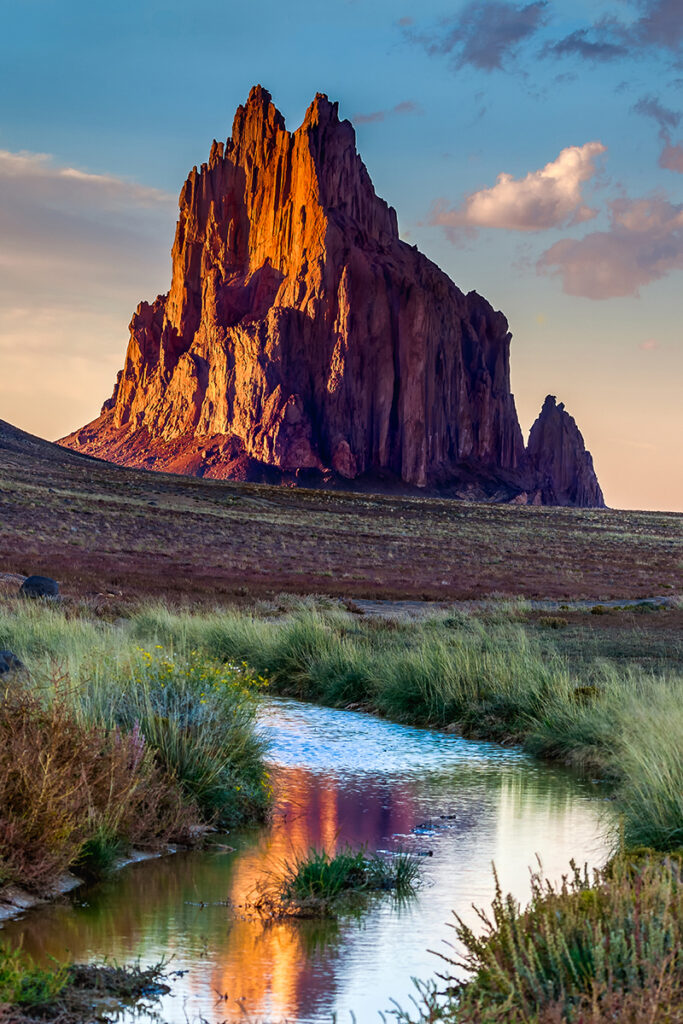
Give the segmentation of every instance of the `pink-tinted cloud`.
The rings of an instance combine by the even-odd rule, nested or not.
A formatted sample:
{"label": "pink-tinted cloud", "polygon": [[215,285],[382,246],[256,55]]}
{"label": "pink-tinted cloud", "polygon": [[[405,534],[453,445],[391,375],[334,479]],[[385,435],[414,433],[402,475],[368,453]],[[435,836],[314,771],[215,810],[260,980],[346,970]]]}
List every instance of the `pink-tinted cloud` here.
{"label": "pink-tinted cloud", "polygon": [[642,351],[653,351],[659,349],[659,344],[657,340],[653,338],[648,338],[639,344],[639,349]]}
{"label": "pink-tinted cloud", "polygon": [[358,113],[352,116],[352,121],[357,124],[363,124],[381,122],[392,116],[397,116],[422,113],[422,109],[419,104],[410,100],[406,100],[397,104],[392,108],[366,113]]}
{"label": "pink-tinted cloud", "polygon": [[683,144],[672,144],[670,132],[678,127],[681,120],[681,114],[666,107],[655,97],[648,96],[640,99],[634,106],[634,111],[650,118],[659,125],[659,136],[664,144],[658,160],[659,166],[683,174]]}
{"label": "pink-tinted cloud", "polygon": [[608,231],[594,232],[579,240],[565,239],[558,242],[542,254],[537,264],[538,272],[555,274],[561,276],[564,293],[598,300],[639,294],[639,289],[653,281],[664,277],[674,270],[683,268],[683,205],[674,205],[659,196],[635,200],[623,198],[610,203],[610,227]]}
{"label": "pink-tinted cloud", "polygon": [[661,152],[658,163],[660,167],[674,171],[679,173],[683,173],[683,144],[672,144],[667,142]]}
{"label": "pink-tinted cloud", "polygon": [[582,185],[596,173],[595,159],[607,149],[600,141],[593,141],[580,146],[573,146],[563,149],[555,160],[538,170],[529,172],[524,178],[516,179],[504,172],[499,174],[495,185],[470,194],[461,206],[448,209],[444,201],[437,202],[432,212],[431,223],[443,226],[454,240],[462,229],[470,232],[478,228],[498,228],[521,231],[537,231],[585,221],[595,216],[595,211],[584,204],[582,196]]}
{"label": "pink-tinted cloud", "polygon": [[173,199],[167,193],[113,176],[86,172],[70,167],[56,165],[49,154],[22,151],[14,152],[0,149],[0,177],[5,195],[10,191],[33,196],[38,203],[48,199],[67,204],[76,201],[80,203],[93,203],[98,206],[118,204],[140,206],[156,206],[170,203]]}

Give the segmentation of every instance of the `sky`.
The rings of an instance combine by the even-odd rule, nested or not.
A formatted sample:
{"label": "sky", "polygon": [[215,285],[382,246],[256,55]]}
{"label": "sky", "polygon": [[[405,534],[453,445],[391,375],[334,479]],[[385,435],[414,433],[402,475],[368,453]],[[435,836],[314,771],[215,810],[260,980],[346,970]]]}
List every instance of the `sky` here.
{"label": "sky", "polygon": [[316,92],[326,92],[356,126],[357,144],[379,194],[397,209],[401,235],[441,266],[465,292],[474,288],[507,316],[512,334],[512,387],[525,433],[550,392],[573,414],[590,449],[608,506],[683,511],[683,8],[682,0],[478,0],[347,0],[234,3],[229,0],[123,0],[105,5],[86,0],[4,0],[0,52],[0,418],[53,440],[95,418],[123,363],[130,318],[138,302],[168,290],[178,193],[191,167],[207,159],[211,141],[229,137],[234,112],[256,82],[266,87],[294,131]]}

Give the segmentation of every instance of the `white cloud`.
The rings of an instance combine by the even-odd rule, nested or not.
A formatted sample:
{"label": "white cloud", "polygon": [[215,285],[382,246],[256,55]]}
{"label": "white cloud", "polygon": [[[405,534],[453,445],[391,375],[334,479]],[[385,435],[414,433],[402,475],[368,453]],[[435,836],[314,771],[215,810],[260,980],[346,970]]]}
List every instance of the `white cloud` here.
{"label": "white cloud", "polygon": [[639,288],[665,276],[674,270],[683,268],[683,204],[675,205],[658,196],[634,200],[622,198],[610,203],[610,227],[608,231],[594,232],[579,240],[565,239],[558,242],[541,255],[537,265],[538,272],[556,274],[561,277],[565,293],[595,299],[602,299],[639,294]]}
{"label": "white cloud", "polygon": [[117,202],[145,206],[170,203],[174,198],[163,191],[113,176],[86,172],[70,167],[56,165],[49,154],[24,151],[14,152],[0,149],[0,177],[6,186],[8,181],[14,181],[25,191],[38,191],[38,196],[43,198],[59,196],[65,201],[78,195],[80,200]]}
{"label": "white cloud", "polygon": [[443,201],[436,204],[432,212],[431,223],[443,226],[451,236],[457,235],[458,229],[495,228],[522,231],[537,231],[590,220],[597,212],[583,203],[582,185],[596,173],[595,159],[607,149],[600,141],[593,141],[580,146],[571,146],[562,150],[556,159],[539,170],[531,171],[522,180],[504,172],[499,174],[495,185],[470,194],[460,207],[448,209]]}

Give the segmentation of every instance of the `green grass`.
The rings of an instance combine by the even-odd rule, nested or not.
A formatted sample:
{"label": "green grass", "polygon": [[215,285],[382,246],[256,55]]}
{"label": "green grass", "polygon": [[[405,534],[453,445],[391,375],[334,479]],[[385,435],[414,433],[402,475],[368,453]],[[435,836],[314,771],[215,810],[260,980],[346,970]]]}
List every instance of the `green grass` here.
{"label": "green grass", "polygon": [[415,893],[420,881],[421,865],[418,857],[403,851],[385,856],[343,846],[332,854],[323,849],[312,848],[306,853],[285,861],[276,876],[268,879],[257,887],[258,896],[254,904],[259,913],[271,917],[301,917],[334,916],[342,910],[358,905],[354,898],[367,896],[373,893],[394,892],[397,897],[405,898]]}
{"label": "green grass", "polygon": [[320,609],[306,604],[278,619],[265,619],[243,611],[197,617],[173,613],[163,608],[149,609],[133,619],[132,628],[137,636],[152,636],[168,644],[192,644],[220,659],[244,660],[269,677],[271,691],[335,705],[358,704],[398,721],[443,727],[456,722],[468,736],[521,744],[532,753],[611,778],[618,783],[617,797],[628,841],[663,849],[679,844],[682,823],[680,751],[683,733],[679,708],[683,697],[683,675],[662,665],[656,673],[598,658],[587,666],[570,660],[518,620],[520,609],[515,608],[512,620],[499,612],[487,620],[461,614],[438,614],[419,622],[367,620],[335,609]]}
{"label": "green grass", "polygon": [[[456,916],[455,929],[461,956],[444,958],[446,968],[439,973],[440,985],[423,986],[420,1022],[448,1021],[460,1024],[602,1024],[618,1020],[632,1024],[679,1021],[683,997],[683,888],[681,856],[664,859],[651,851],[637,859],[621,856],[591,877],[575,865],[558,887],[544,881],[539,871],[531,876],[531,901],[525,909],[510,895],[504,895],[496,877],[496,894],[489,912],[478,910],[479,924],[475,930]],[[398,1019],[407,1022],[412,1018],[399,1011]]]}
{"label": "green grass", "polygon": [[676,684],[659,683],[622,704],[617,720],[620,732],[617,742],[615,759],[620,769],[621,786],[619,792],[619,803],[623,818],[624,838],[628,846],[646,846],[665,851],[683,846],[683,708],[680,681]]}
{"label": "green grass", "polygon": [[37,1007],[54,1001],[63,990],[68,980],[68,973],[66,967],[40,968],[20,949],[12,950],[0,945],[0,1006],[4,1004],[10,1007]]}
{"label": "green grass", "polygon": [[53,967],[40,967],[21,949],[12,951],[0,945],[0,1019],[8,1024],[37,1024],[38,1020],[57,1024],[88,1024],[93,1021],[108,1021],[118,1017],[120,1009],[126,1006],[133,1006],[144,998],[147,1008],[150,1000],[170,990],[163,984],[166,959],[145,968],[138,963],[123,965],[109,962],[85,964],[57,964]]}
{"label": "green grass", "polygon": [[264,818],[270,802],[270,790],[263,764],[265,746],[257,731],[255,717],[258,705],[258,693],[266,680],[254,676],[245,665],[222,664],[192,651],[185,656],[135,649],[126,670],[118,669],[116,692],[100,679],[84,685],[81,697],[83,711],[89,718],[131,732],[137,729],[154,752],[156,760],[179,784],[190,799],[197,805],[204,820],[228,827]]}

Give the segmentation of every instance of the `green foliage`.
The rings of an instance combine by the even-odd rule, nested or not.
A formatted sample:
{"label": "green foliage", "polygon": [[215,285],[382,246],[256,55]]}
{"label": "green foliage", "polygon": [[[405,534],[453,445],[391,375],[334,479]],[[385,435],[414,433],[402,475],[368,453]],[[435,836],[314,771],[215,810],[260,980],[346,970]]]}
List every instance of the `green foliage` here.
{"label": "green foliage", "polygon": [[615,761],[619,766],[621,783],[618,792],[618,803],[622,814],[624,837],[627,846],[645,846],[664,851],[683,847],[683,710],[680,681],[663,679],[649,685],[642,694],[625,699],[618,711]]}
{"label": "green foliage", "polygon": [[116,864],[117,860],[124,851],[124,844],[121,837],[109,826],[101,822],[84,841],[76,858],[71,866],[76,873],[86,881],[98,880],[105,878],[111,874]]}
{"label": "green foliage", "polygon": [[[255,719],[259,691],[265,683],[242,664],[222,664],[191,646],[177,653],[157,646],[145,651],[135,641],[133,629],[69,617],[65,609],[21,603],[0,607],[0,641],[23,656],[31,673],[30,682],[11,680],[0,704],[0,885],[12,881],[40,891],[58,874],[71,866],[89,879],[109,872],[120,854],[132,845],[161,846],[167,841],[194,842],[201,835],[201,823],[216,822],[228,825],[264,818],[271,794]],[[164,626],[162,614],[153,620],[154,629]]]}
{"label": "green foliage", "polygon": [[40,968],[20,949],[12,951],[0,945],[0,1005],[35,1007],[51,1002],[63,991],[68,979],[68,972],[66,967]]}
{"label": "green foliage", "polygon": [[0,945],[0,1019],[7,1024],[37,1024],[42,1021],[58,1024],[82,1024],[113,1019],[111,1013],[118,1019],[125,1006],[133,1006],[141,999],[146,1000],[144,1008],[149,1009],[149,1000],[169,990],[162,981],[168,961],[163,959],[157,963],[143,967],[138,962],[131,965],[120,965],[115,962],[57,965],[52,968],[38,967],[31,958],[20,949],[11,951]]}
{"label": "green foliage", "polygon": [[266,684],[265,678],[254,675],[245,664],[222,664],[192,649],[186,656],[165,653],[160,644],[150,651],[136,646],[125,666],[119,666],[107,680],[84,685],[81,696],[83,712],[89,718],[126,731],[138,730],[160,766],[179,784],[205,820],[227,826],[264,817],[270,802],[270,789],[263,763],[264,744],[257,732],[255,721],[259,692]]}
{"label": "green foliage", "polygon": [[[683,888],[679,862],[646,855],[636,864],[619,857],[607,869],[590,875],[573,864],[559,887],[543,881],[540,871],[531,876],[531,902],[524,911],[511,895],[504,895],[496,878],[496,891],[490,913],[478,910],[480,928],[475,930],[456,916],[455,930],[462,956],[446,959],[447,970],[439,975],[447,987],[439,994],[433,986],[424,991],[425,1003],[420,1021],[442,1020],[462,1024],[534,1024],[553,1021],[570,1024],[619,1020],[638,1022],[679,1019],[665,1015],[683,999]],[[631,1006],[634,1014],[611,1014],[615,1008]],[[399,1019],[408,1021],[407,1015],[399,1013]]]}

